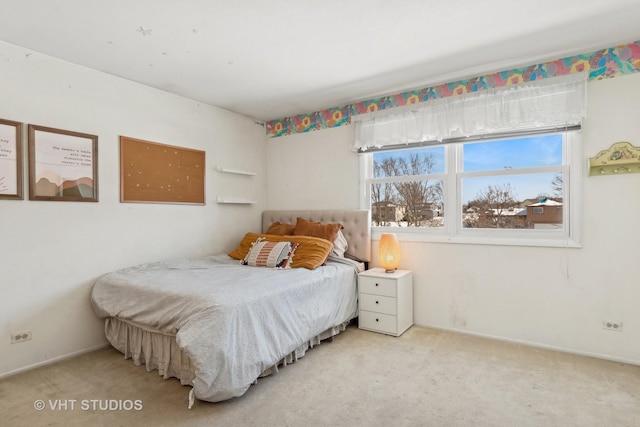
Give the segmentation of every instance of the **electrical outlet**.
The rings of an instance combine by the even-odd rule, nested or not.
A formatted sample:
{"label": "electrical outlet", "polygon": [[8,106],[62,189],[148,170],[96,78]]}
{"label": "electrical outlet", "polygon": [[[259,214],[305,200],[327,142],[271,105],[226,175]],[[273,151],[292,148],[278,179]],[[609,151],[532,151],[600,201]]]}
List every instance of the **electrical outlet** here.
{"label": "electrical outlet", "polygon": [[602,322],[603,328],[603,329],[617,331],[622,331],[623,323],[618,321],[608,321],[606,320]]}
{"label": "electrical outlet", "polygon": [[14,333],[11,334],[11,344],[19,343],[33,339],[32,338],[32,331],[28,330],[30,331],[25,331]]}

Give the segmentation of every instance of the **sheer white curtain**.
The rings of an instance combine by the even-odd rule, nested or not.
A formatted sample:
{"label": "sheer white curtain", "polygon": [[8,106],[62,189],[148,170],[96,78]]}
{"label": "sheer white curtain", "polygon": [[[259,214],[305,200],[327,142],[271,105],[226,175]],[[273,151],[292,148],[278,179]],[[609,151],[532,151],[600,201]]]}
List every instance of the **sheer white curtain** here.
{"label": "sheer white curtain", "polygon": [[451,138],[479,136],[492,133],[511,132],[578,125],[586,114],[586,85],[587,77],[585,72],[533,81],[510,86],[432,100],[418,104],[354,116],[350,120],[356,127],[353,151],[364,151],[371,148],[434,141],[441,141]]}

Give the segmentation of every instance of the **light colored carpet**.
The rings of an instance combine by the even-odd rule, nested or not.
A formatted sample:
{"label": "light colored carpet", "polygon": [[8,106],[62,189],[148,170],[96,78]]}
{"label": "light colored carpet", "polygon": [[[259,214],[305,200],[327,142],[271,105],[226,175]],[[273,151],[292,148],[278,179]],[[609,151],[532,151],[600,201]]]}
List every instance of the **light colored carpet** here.
{"label": "light colored carpet", "polygon": [[[192,410],[187,409],[189,387],[181,386],[176,379],[164,380],[155,372],[148,373],[144,367],[137,367],[114,349],[109,348],[0,380],[0,426],[130,426],[450,426],[640,426],[640,367],[539,349],[426,328],[413,327],[399,338],[364,331],[351,326],[332,342],[324,343],[307,352],[306,356],[272,376],[260,380],[242,397],[220,403],[196,402]],[[138,399],[142,409],[101,410],[92,400],[101,401],[103,406],[110,400],[129,407]],[[34,408],[35,400],[43,400],[46,408],[40,411]],[[66,402],[67,408],[52,409],[50,404]]]}

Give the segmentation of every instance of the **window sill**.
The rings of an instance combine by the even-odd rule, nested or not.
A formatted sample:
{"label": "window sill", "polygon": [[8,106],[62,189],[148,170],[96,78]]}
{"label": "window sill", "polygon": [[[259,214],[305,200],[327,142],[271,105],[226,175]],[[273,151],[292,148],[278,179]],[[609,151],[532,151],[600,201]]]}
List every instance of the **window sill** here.
{"label": "window sill", "polygon": [[381,234],[390,232],[395,233],[400,241],[415,242],[445,243],[460,244],[487,245],[514,246],[539,247],[574,248],[582,248],[582,243],[570,238],[564,237],[559,237],[555,238],[538,234],[531,236],[524,237],[512,236],[487,236],[486,234],[480,235],[460,235],[452,236],[447,234],[443,231],[425,232],[427,231],[392,228],[385,229],[375,228],[372,231],[372,240],[380,240]]}

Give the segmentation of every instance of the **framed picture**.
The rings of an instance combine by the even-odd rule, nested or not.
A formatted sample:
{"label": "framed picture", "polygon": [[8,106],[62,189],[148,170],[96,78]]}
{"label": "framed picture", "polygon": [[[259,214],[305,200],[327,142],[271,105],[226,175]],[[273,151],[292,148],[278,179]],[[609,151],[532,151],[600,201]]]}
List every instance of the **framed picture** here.
{"label": "framed picture", "polygon": [[29,200],[98,202],[98,157],[97,148],[98,136],[33,125],[28,125],[29,181]]}
{"label": "framed picture", "polygon": [[0,119],[0,199],[23,199],[23,174],[22,123]]}

